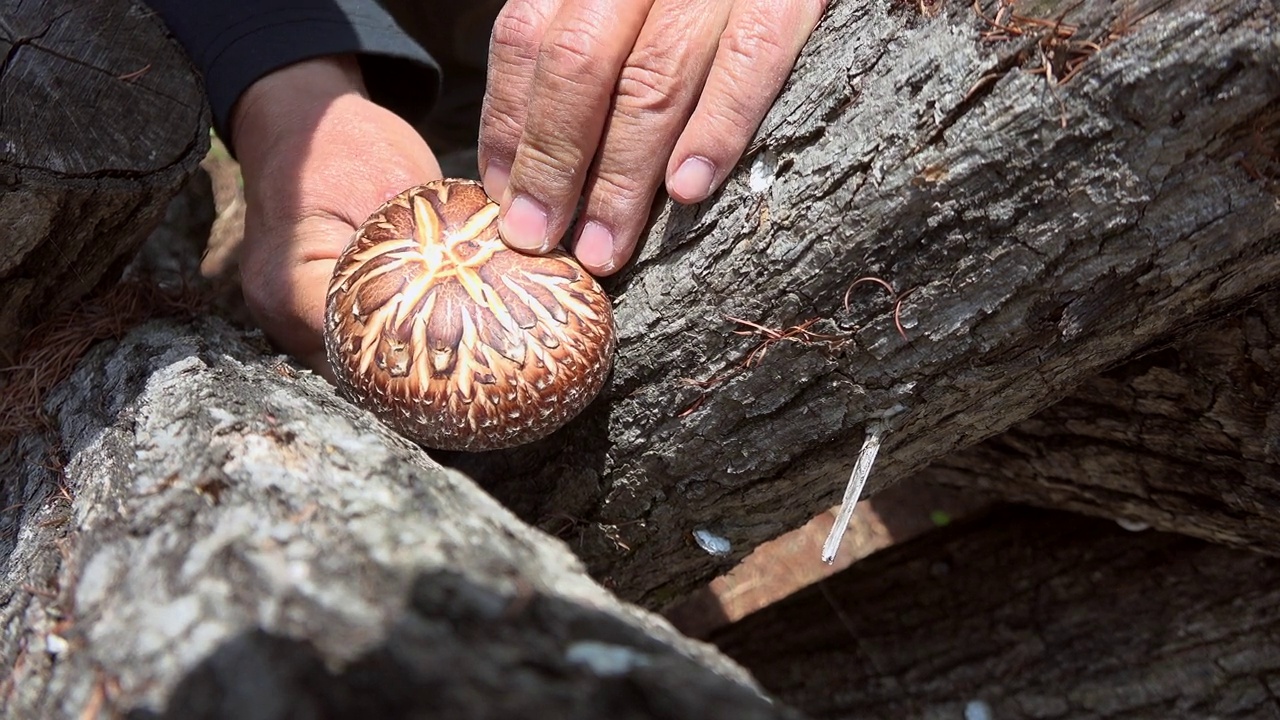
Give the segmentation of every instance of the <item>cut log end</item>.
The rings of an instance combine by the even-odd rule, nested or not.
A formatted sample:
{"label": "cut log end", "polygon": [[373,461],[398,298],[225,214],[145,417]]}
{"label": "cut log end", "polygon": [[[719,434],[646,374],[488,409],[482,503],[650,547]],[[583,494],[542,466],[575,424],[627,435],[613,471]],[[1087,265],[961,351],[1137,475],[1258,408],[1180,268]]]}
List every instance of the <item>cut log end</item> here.
{"label": "cut log end", "polygon": [[51,312],[66,307],[117,274],[162,217],[166,205],[192,173],[208,147],[208,123],[203,88],[191,64],[153,13],[128,0],[86,3],[64,0],[24,4],[19,12],[7,13],[0,50],[4,103],[0,110],[0,226],[5,230],[0,255],[0,362],[11,360],[25,333]]}

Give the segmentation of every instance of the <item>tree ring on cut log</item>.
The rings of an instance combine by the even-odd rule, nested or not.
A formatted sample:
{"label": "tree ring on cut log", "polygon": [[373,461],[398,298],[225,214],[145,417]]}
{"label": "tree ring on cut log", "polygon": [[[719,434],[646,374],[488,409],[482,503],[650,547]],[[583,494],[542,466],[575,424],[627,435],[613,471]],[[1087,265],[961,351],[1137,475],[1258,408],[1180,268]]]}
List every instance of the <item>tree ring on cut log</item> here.
{"label": "tree ring on cut log", "polygon": [[448,179],[409,188],[382,205],[359,229],[338,260],[326,300],[325,349],[341,393],[408,438],[430,448],[475,451],[507,448],[546,437],[580,412],[598,394],[611,367],[616,340],[611,303],[594,278],[561,249],[541,257],[510,250],[497,234],[498,205],[490,200],[478,182]]}

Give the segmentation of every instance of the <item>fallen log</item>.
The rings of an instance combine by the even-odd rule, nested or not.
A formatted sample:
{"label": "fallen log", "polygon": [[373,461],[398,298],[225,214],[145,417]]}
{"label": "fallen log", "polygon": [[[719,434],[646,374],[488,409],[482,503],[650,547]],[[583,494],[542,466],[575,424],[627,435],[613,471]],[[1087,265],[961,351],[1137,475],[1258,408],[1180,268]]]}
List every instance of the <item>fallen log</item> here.
{"label": "fallen log", "polygon": [[187,323],[159,319],[93,351],[47,401],[51,432],[26,436],[0,450],[3,566],[0,576],[0,666],[9,670],[0,684],[0,715],[27,718],[237,718],[358,717],[779,718],[796,716],[759,695],[744,672],[708,646],[685,639],[658,617],[622,603],[588,578],[578,560],[559,542],[524,525],[467,479],[432,462],[425,454],[342,401],[320,377],[296,371],[261,342],[213,318]]}
{"label": "fallen log", "polygon": [[868,493],[996,434],[1063,398],[1081,383],[1157,342],[1169,341],[1204,319],[1229,312],[1280,277],[1280,214],[1276,213],[1280,124],[1280,24],[1272,2],[1120,4],[1096,0],[1038,9],[961,4],[885,2],[833,2],[743,166],[714,200],[694,208],[662,208],[635,265],[614,284],[621,346],[613,378],[600,401],[571,427],[540,445],[491,456],[448,458],[525,518],[568,539],[596,576],[647,607],[665,607],[732,566],[751,549],[837,503],[868,426],[888,427]]}
{"label": "fallen log", "polygon": [[[1213,7],[1174,1],[1134,16],[1108,2],[1082,2],[1062,18],[983,17],[965,5],[914,8],[888,2],[834,3],[743,168],[715,200],[694,209],[663,208],[635,266],[614,285],[623,347],[610,388],[575,425],[539,446],[494,456],[442,457],[476,476],[524,519],[561,533],[603,584],[655,608],[680,598],[764,540],[801,523],[837,498],[867,425],[890,427],[873,489],[1014,425],[1130,355],[1242,302],[1280,276],[1271,121],[1280,93],[1276,10],[1258,0]],[[152,325],[92,355],[49,403],[53,435],[27,435],[5,450],[18,480],[4,485],[8,552],[3,656],[15,671],[2,696],[16,712],[68,714],[104,707],[199,717],[215,687],[231,702],[287,699],[337,712],[351,707],[398,708],[437,693],[445,674],[466,670],[449,701],[479,713],[501,701],[492,677],[517,678],[512,704],[572,710],[578,694],[636,709],[688,681],[687,709],[711,699],[734,714],[779,712],[746,689],[741,673],[594,587],[560,551],[417,450],[382,431],[316,380],[212,320]],[[604,625],[567,621],[604,606]],[[523,683],[527,673],[550,667],[551,681]],[[699,670],[693,655],[735,680]],[[501,638],[457,632],[479,626]]]}
{"label": "fallen log", "polygon": [[925,481],[982,490],[1017,501],[1098,515],[1274,555],[1280,554],[1280,363],[1280,291],[1271,291],[1248,305],[1190,331],[1084,383],[1063,400],[988,441],[939,460],[918,476]]}
{"label": "fallen log", "polygon": [[1280,666],[1280,561],[1174,534],[1124,531],[1115,523],[1014,506],[878,553],[836,576],[740,621],[712,637],[721,648],[748,667],[768,690],[817,718],[981,718],[1038,717],[1163,719],[1176,717],[1259,718],[1278,712],[1275,678]]}

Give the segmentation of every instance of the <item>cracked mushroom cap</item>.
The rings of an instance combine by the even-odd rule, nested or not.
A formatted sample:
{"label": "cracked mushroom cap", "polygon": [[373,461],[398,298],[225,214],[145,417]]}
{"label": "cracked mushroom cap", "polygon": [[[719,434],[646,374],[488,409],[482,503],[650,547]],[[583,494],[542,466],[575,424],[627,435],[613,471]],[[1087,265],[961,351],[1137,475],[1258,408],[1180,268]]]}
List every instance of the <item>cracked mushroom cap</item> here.
{"label": "cracked mushroom cap", "polygon": [[338,260],[327,297],[325,347],[341,393],[404,435],[430,448],[477,451],[515,446],[545,437],[579,413],[598,393],[611,366],[616,340],[611,304],[596,280],[565,252],[536,257],[508,249],[497,232],[498,205],[490,201],[479,182],[446,179],[407,189],[387,202],[361,226]]}

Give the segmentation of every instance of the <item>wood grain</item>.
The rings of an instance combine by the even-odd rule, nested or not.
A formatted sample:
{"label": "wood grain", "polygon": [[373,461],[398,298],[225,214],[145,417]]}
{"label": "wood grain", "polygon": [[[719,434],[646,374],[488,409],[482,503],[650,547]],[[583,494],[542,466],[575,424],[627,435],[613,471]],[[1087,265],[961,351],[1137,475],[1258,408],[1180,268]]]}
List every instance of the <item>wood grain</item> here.
{"label": "wood grain", "polygon": [[0,362],[13,354],[25,332],[52,312],[72,304],[106,278],[113,278],[160,220],[167,204],[192,174],[208,146],[208,126],[202,85],[186,56],[151,11],[130,0],[24,2],[0,1],[0,227],[5,228],[0,246]]}
{"label": "wood grain", "polygon": [[1273,555],[1280,553],[1280,293],[1274,289],[1233,312],[1212,318],[1169,343],[1153,346],[1139,357],[1085,382],[1060,402],[979,445],[941,459],[918,476],[926,481],[990,492],[1026,503],[1073,510],[1150,526]]}

